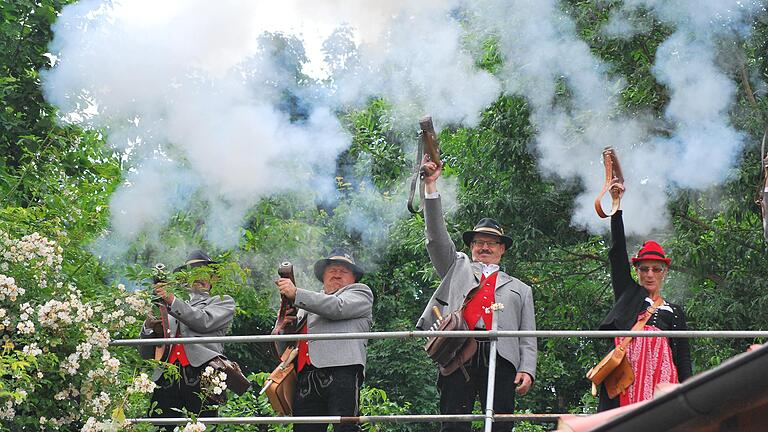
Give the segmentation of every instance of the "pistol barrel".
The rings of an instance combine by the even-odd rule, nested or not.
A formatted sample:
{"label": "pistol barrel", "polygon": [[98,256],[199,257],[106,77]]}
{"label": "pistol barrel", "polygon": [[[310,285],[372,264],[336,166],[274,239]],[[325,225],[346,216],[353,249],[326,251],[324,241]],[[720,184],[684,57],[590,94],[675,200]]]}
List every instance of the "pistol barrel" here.
{"label": "pistol barrel", "polygon": [[292,262],[286,261],[280,264],[278,268],[278,274],[281,278],[285,278],[290,279],[292,283],[296,284],[294,274]]}

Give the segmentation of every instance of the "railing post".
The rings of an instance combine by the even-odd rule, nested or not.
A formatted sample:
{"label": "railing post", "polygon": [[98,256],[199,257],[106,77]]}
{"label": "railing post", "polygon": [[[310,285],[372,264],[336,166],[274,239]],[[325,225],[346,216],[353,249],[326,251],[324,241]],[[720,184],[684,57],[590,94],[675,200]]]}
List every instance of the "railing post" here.
{"label": "railing post", "polygon": [[[488,370],[485,416],[485,432],[492,432],[492,428],[494,412],[494,400],[495,380],[497,349],[497,339],[495,336],[491,336],[490,343]],[[492,326],[491,330],[494,332],[497,331],[498,325],[498,319],[496,307],[492,306]]]}

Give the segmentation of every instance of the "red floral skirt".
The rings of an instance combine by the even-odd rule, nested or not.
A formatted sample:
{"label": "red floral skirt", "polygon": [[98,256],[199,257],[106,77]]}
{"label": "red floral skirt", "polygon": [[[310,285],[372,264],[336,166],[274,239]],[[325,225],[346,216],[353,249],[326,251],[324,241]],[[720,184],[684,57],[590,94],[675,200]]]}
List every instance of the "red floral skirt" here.
{"label": "red floral skirt", "polygon": [[[652,398],[656,385],[660,383],[678,383],[679,381],[676,367],[674,363],[668,337],[642,337],[633,339],[628,347],[626,355],[633,369],[635,378],[633,383],[620,397],[620,405],[623,406]],[[645,325],[643,331],[659,331],[658,327]],[[620,338],[616,338],[615,345],[619,344]]]}

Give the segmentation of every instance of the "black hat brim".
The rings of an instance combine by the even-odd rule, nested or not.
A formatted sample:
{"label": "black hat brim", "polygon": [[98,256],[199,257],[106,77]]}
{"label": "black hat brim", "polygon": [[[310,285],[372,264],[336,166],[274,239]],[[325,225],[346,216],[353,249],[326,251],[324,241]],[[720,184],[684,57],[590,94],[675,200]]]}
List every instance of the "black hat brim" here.
{"label": "black hat brim", "polygon": [[343,265],[349,268],[353,273],[356,283],[364,275],[364,271],[357,265],[344,260],[338,259],[333,259],[325,258],[317,261],[314,265],[314,273],[317,279],[321,282],[323,282],[323,278],[324,272],[327,266],[333,263]]}
{"label": "black hat brim", "polygon": [[172,273],[176,273],[182,271],[190,270],[190,269],[213,264],[218,264],[218,262],[214,261],[208,261],[202,260],[200,261],[188,264],[184,264],[180,266],[175,268]]}
{"label": "black hat brim", "polygon": [[500,238],[502,242],[508,250],[512,245],[513,241],[512,238],[505,235],[500,235],[492,233],[485,231],[480,231],[470,230],[472,231],[467,231],[462,234],[462,238],[464,242],[467,247],[471,247],[471,243],[473,239],[476,234],[482,234],[495,236]]}

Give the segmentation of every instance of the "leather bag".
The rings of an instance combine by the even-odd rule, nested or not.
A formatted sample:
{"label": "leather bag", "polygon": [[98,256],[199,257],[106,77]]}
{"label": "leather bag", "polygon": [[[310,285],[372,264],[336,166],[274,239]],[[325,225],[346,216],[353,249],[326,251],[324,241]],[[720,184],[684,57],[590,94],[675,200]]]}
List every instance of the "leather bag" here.
{"label": "leather bag", "polygon": [[[625,336],[617,347],[612,350],[595,366],[588,371],[585,377],[592,382],[592,392],[593,396],[597,396],[597,387],[601,384],[605,383],[606,390],[610,399],[614,398],[625,391],[634,381],[634,374],[631,365],[626,357],[626,349],[633,338]],[[641,331],[656,309],[664,302],[661,297],[652,305],[647,308],[647,313],[637,321],[630,331]]]}
{"label": "leather bag", "polygon": [[286,348],[281,357],[281,363],[271,372],[262,389],[261,393],[266,392],[269,402],[275,412],[280,416],[288,416],[292,415],[292,407],[293,399],[297,383],[297,374],[295,368],[294,360],[298,354],[298,347],[290,346]]}
{"label": "leather bag", "polygon": [[614,398],[618,395],[622,393],[631,386],[634,381],[634,373],[631,364],[625,355],[622,360],[605,379],[603,382],[610,400]]}
{"label": "leather bag", "polygon": [[223,357],[216,357],[208,362],[208,366],[210,366],[217,370],[225,373],[227,377],[226,382],[228,389],[239,395],[244,394],[251,387],[251,382],[245,377],[237,363]]}
{"label": "leather bag", "polygon": [[460,368],[464,374],[467,381],[469,381],[469,376],[463,365],[473,357],[477,351],[478,347],[477,341],[473,338],[467,338],[464,343],[455,354],[454,358],[444,366],[439,364],[439,370],[441,375],[445,376],[449,375]]}
{"label": "leather bag", "polygon": [[[470,360],[477,350],[477,343],[475,339],[471,337],[452,337],[437,336],[433,337],[429,337],[424,348],[430,358],[438,364],[440,372],[444,377],[463,367],[463,365],[466,361]],[[439,321],[438,331],[467,331],[468,327],[463,317],[463,309],[453,312],[443,319],[439,314],[439,310],[435,310]]]}

